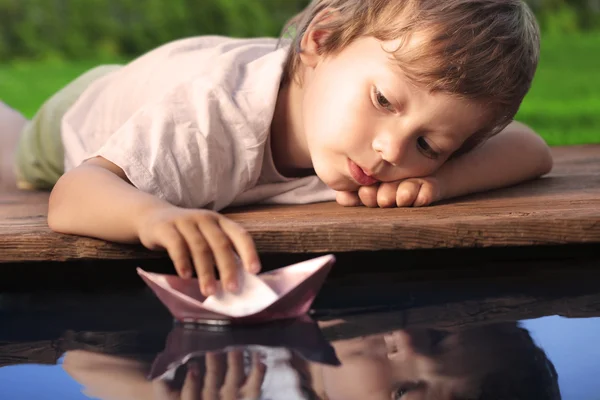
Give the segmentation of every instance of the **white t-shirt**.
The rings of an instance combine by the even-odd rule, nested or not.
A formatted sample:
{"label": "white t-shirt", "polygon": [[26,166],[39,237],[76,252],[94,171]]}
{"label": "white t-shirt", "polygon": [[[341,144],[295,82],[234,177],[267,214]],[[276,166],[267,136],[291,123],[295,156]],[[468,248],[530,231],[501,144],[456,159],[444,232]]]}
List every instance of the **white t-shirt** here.
{"label": "white t-shirt", "polygon": [[89,158],[99,155],[119,166],[136,187],[182,207],[220,210],[226,207],[257,203],[298,204],[335,200],[335,193],[317,177],[285,178],[277,172],[271,155],[269,133],[288,47],[277,48],[277,40],[272,38],[236,39],[214,36],[203,36],[179,40],[162,46],[94,82],[68,111],[62,121],[62,138],[65,150],[65,172]]}

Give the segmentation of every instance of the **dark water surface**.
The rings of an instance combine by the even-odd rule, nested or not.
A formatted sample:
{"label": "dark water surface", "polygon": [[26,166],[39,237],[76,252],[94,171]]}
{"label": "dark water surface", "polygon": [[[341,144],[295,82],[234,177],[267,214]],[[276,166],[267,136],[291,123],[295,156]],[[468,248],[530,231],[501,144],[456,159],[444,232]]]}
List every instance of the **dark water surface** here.
{"label": "dark water surface", "polygon": [[315,302],[313,312],[305,318],[262,325],[233,328],[210,328],[177,324],[151,292],[142,285],[114,289],[100,288],[22,291],[0,294],[0,399],[272,399],[386,400],[395,399],[533,399],[600,400],[600,287],[597,275],[567,272],[549,278],[448,280],[406,279],[381,275],[355,275],[326,284]]}

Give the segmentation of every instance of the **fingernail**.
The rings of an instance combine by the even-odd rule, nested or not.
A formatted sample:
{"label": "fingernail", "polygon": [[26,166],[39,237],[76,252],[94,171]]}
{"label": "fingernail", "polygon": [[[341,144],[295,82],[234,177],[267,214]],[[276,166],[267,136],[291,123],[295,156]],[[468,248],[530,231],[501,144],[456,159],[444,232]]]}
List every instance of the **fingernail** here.
{"label": "fingernail", "polygon": [[239,289],[238,288],[237,282],[233,281],[232,281],[227,284],[228,291],[235,292]]}
{"label": "fingernail", "polygon": [[209,296],[215,294],[216,290],[216,289],[215,285],[211,283],[212,284],[207,284],[205,287],[205,291],[207,296]]}
{"label": "fingernail", "polygon": [[251,263],[249,267],[249,272],[256,274],[257,273],[261,270],[261,266],[260,262],[256,262],[258,261]]}
{"label": "fingernail", "polygon": [[192,375],[192,376],[196,377],[200,375],[200,368],[197,362],[195,361],[193,361],[188,364],[188,370]]}
{"label": "fingernail", "polygon": [[191,279],[193,274],[192,275],[192,271],[188,269],[184,269],[181,274],[182,278],[187,279]]}

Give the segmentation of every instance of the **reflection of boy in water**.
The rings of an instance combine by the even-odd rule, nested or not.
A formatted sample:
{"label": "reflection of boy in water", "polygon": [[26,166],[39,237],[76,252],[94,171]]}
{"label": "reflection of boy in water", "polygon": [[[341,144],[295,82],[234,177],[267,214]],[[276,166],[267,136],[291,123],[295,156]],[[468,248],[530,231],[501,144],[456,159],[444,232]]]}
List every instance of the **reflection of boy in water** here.
{"label": "reflection of boy in water", "polygon": [[561,398],[555,368],[542,349],[536,346],[528,332],[514,323],[502,323],[454,331],[442,331],[427,329],[403,330],[340,341],[333,344],[343,365],[339,368],[321,367],[321,374],[312,374],[320,379],[321,398],[331,400],[347,400],[358,399],[379,400],[400,399],[404,400],[421,399],[539,400]]}
{"label": "reflection of boy in water", "polygon": [[[257,393],[257,375],[262,378],[262,393],[272,392],[267,386],[277,382],[280,387],[274,400],[296,398],[331,400],[412,400],[416,399],[455,400],[557,400],[561,398],[555,369],[542,350],[536,346],[528,332],[514,323],[502,323],[454,331],[442,331],[430,329],[407,329],[332,342],[343,366],[339,367],[307,364],[294,355],[290,356],[284,367],[280,351],[263,354],[266,370],[256,363],[256,358],[244,369],[246,382],[239,380],[240,391],[237,395],[231,392],[232,377],[240,371],[239,354],[230,354],[218,364],[214,356],[207,357],[199,368],[197,359],[186,375],[183,387],[174,391],[166,391],[167,385],[145,381],[148,365],[110,356],[78,351],[66,353],[64,369],[87,388],[87,392],[101,399],[139,399],[152,393],[153,399],[239,399],[241,394]],[[288,388],[282,387],[280,371],[289,372],[292,367],[297,373],[297,380],[287,378]],[[268,358],[275,353],[278,357],[277,364]]]}

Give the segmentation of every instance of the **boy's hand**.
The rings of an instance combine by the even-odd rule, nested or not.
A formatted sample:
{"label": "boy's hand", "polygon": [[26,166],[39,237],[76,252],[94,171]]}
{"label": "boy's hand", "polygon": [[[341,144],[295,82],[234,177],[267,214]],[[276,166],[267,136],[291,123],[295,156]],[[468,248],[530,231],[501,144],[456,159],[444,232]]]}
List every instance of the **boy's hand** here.
{"label": "boy's hand", "polygon": [[151,211],[143,217],[138,226],[138,236],[142,244],[149,249],[154,250],[165,249],[173,262],[178,275],[184,278],[192,278],[194,268],[199,279],[201,292],[206,296],[216,293],[217,288],[214,268],[216,263],[225,290],[234,291],[238,289],[237,275],[239,266],[236,253],[240,256],[242,265],[251,273],[257,273],[260,269],[260,261],[252,238],[244,228],[220,214],[207,210],[185,209],[172,206]]}
{"label": "boy's hand", "polygon": [[158,378],[151,382],[155,400],[193,400],[197,399],[210,400],[216,400],[261,399],[261,390],[266,374],[266,366],[262,363],[260,354],[253,352],[249,369],[245,365],[242,349],[230,350],[227,354],[212,352],[208,353],[202,358],[195,358],[187,362],[187,372],[181,388],[174,388],[165,380]]}
{"label": "boy's hand", "polygon": [[412,178],[399,181],[389,182],[385,182],[369,186],[361,186],[357,192],[337,192],[336,199],[337,203],[347,207],[364,205],[368,207],[379,207],[383,208],[398,207],[418,207],[430,205],[434,202],[442,199],[441,189],[439,180],[433,177],[427,177],[423,178]]}

